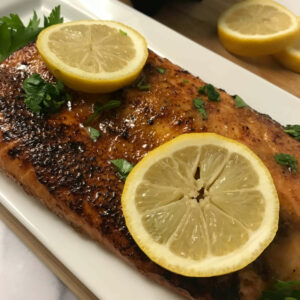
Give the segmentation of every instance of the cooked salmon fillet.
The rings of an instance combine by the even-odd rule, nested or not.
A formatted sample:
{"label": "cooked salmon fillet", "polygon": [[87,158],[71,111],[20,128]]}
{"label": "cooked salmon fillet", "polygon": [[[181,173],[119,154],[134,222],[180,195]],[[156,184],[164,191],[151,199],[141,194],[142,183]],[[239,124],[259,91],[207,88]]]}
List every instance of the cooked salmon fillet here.
{"label": "cooked salmon fillet", "polygon": [[[289,153],[300,162],[300,143],[285,133],[280,125],[267,116],[248,108],[237,108],[232,97],[221,89],[221,102],[209,101],[204,97],[208,117],[207,121],[193,106],[193,99],[198,97],[198,89],[206,83],[188,72],[150,51],[149,57],[142,73],[150,85],[150,91],[141,91],[134,85],[125,88],[113,94],[101,95],[91,95],[70,91],[73,100],[64,106],[58,114],[38,115],[29,112],[24,103],[22,84],[25,79],[33,73],[39,73],[46,80],[51,82],[55,80],[43,63],[34,44],[30,44],[12,55],[0,64],[0,168],[23,186],[25,190],[40,200],[55,213],[77,228],[86,233],[146,275],[175,290],[190,299],[220,300],[233,299],[258,299],[262,290],[268,286],[274,278],[285,280],[300,279],[300,170],[292,174],[287,168],[276,163],[274,157],[275,153]],[[259,258],[243,270],[222,276],[207,278],[195,278],[180,276],[162,268],[150,260],[137,246],[127,230],[120,205],[123,184],[110,160],[123,158],[135,164],[149,151],[180,134],[191,132],[214,132],[245,144],[257,154],[269,169],[276,185],[280,201],[280,227],[275,239]],[[102,136],[94,143],[90,137],[87,129],[82,125],[93,112],[95,102],[104,103],[109,100],[121,100],[121,106],[104,113],[90,125],[101,130]],[[167,71],[163,75],[157,71],[157,67],[163,68]]]}

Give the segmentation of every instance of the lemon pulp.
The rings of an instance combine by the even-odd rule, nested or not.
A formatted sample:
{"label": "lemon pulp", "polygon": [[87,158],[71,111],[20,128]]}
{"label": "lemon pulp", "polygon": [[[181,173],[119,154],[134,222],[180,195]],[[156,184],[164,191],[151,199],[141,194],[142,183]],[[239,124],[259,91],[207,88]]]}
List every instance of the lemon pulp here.
{"label": "lemon pulp", "polygon": [[[283,50],[275,54],[274,57],[284,66],[292,71],[300,73],[300,33],[296,38],[295,42]],[[300,19],[298,16],[298,18],[300,24]]]}
{"label": "lemon pulp", "polygon": [[214,134],[185,134],[152,151],[136,165],[127,179],[122,197],[122,206],[127,226],[134,239],[143,251],[156,263],[174,272],[187,276],[215,276],[238,270],[251,262],[264,250],[274,237],[278,224],[278,200],[275,188],[270,175],[268,171],[259,159],[246,147],[236,142]]}
{"label": "lemon pulp", "polygon": [[99,92],[111,92],[131,83],[135,80],[145,63],[148,55],[147,44],[144,38],[137,32],[133,29],[123,24],[112,21],[94,21],[90,20],[65,23],[51,26],[41,32],[37,41],[37,47],[46,64],[50,70],[57,78],[62,80],[66,85],[76,90],[94,93]]}
{"label": "lemon pulp", "polygon": [[222,14],[218,21],[218,31],[220,40],[226,49],[233,53],[244,56],[251,56],[273,54],[287,47],[296,37],[299,31],[299,27],[297,17],[287,9],[274,1],[268,0],[246,0],[233,5]]}

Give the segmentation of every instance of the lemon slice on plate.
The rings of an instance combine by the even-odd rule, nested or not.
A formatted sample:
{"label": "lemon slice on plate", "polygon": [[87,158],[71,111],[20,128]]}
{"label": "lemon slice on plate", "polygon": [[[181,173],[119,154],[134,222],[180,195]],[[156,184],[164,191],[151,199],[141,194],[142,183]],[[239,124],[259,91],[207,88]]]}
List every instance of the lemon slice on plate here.
{"label": "lemon slice on plate", "polygon": [[[280,52],[275,54],[274,56],[282,65],[291,70],[300,73],[300,34],[299,34],[294,42],[289,46]],[[300,17],[298,17],[299,25],[300,23]]]}
{"label": "lemon slice on plate", "polygon": [[133,29],[123,24],[113,21],[87,20],[60,24],[48,27],[39,34],[37,41],[37,46],[38,50],[50,71],[54,74],[55,77],[63,81],[69,87],[76,90],[93,93],[114,91],[131,83],[135,80],[145,64],[148,55],[147,44],[143,36]]}
{"label": "lemon slice on plate", "polygon": [[275,187],[269,172],[259,158],[247,147],[237,142],[212,133],[195,133],[182,135],[148,153],[132,170],[126,181],[122,197],[122,207],[127,227],[135,241],[150,259],[165,268],[176,273],[187,276],[205,277],[219,275],[235,271],[244,267],[257,258],[273,239],[278,228],[279,208],[279,203]]}
{"label": "lemon slice on plate", "polygon": [[270,0],[247,0],[233,5],[222,14],[218,21],[218,31],[219,37],[222,43],[227,50],[233,53],[244,56],[252,56],[272,54],[280,51],[289,45],[295,38],[300,29],[298,24],[297,17],[291,12],[280,4]]}

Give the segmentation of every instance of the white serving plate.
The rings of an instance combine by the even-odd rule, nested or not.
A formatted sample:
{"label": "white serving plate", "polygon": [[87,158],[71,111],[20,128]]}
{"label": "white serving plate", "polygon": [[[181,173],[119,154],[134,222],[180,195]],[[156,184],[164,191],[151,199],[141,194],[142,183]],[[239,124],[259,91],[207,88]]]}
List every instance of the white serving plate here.
{"label": "white serving plate", "polygon": [[[282,124],[300,124],[300,100],[296,97],[188,39],[163,25],[117,1],[111,0],[54,0],[50,1],[44,0],[9,0],[0,2],[0,16],[17,13],[27,22],[34,8],[39,15],[48,14],[54,6],[60,4],[65,21],[91,18],[108,19],[116,20],[127,24],[136,29],[144,35],[148,41],[149,47],[159,54],[190,71],[204,80],[224,89],[231,94],[238,94],[244,98],[246,102],[258,111],[269,115],[274,119]],[[94,242],[79,234],[63,221],[54,215],[36,200],[26,194],[23,189],[2,174],[0,174],[0,200],[3,205],[67,267],[70,271],[98,297],[102,300],[136,299],[151,300],[158,299],[171,300],[182,299],[181,297],[151,281]]]}

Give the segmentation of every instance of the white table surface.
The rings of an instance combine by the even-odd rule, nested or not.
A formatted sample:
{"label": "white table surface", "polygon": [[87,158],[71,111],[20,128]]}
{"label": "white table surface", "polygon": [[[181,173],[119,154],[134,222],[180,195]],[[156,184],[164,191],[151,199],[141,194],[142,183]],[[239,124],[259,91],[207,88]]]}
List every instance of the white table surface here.
{"label": "white table surface", "polygon": [[5,300],[75,300],[77,299],[69,289],[43,264],[35,255],[31,250],[27,248],[11,230],[0,220],[0,299]]}

